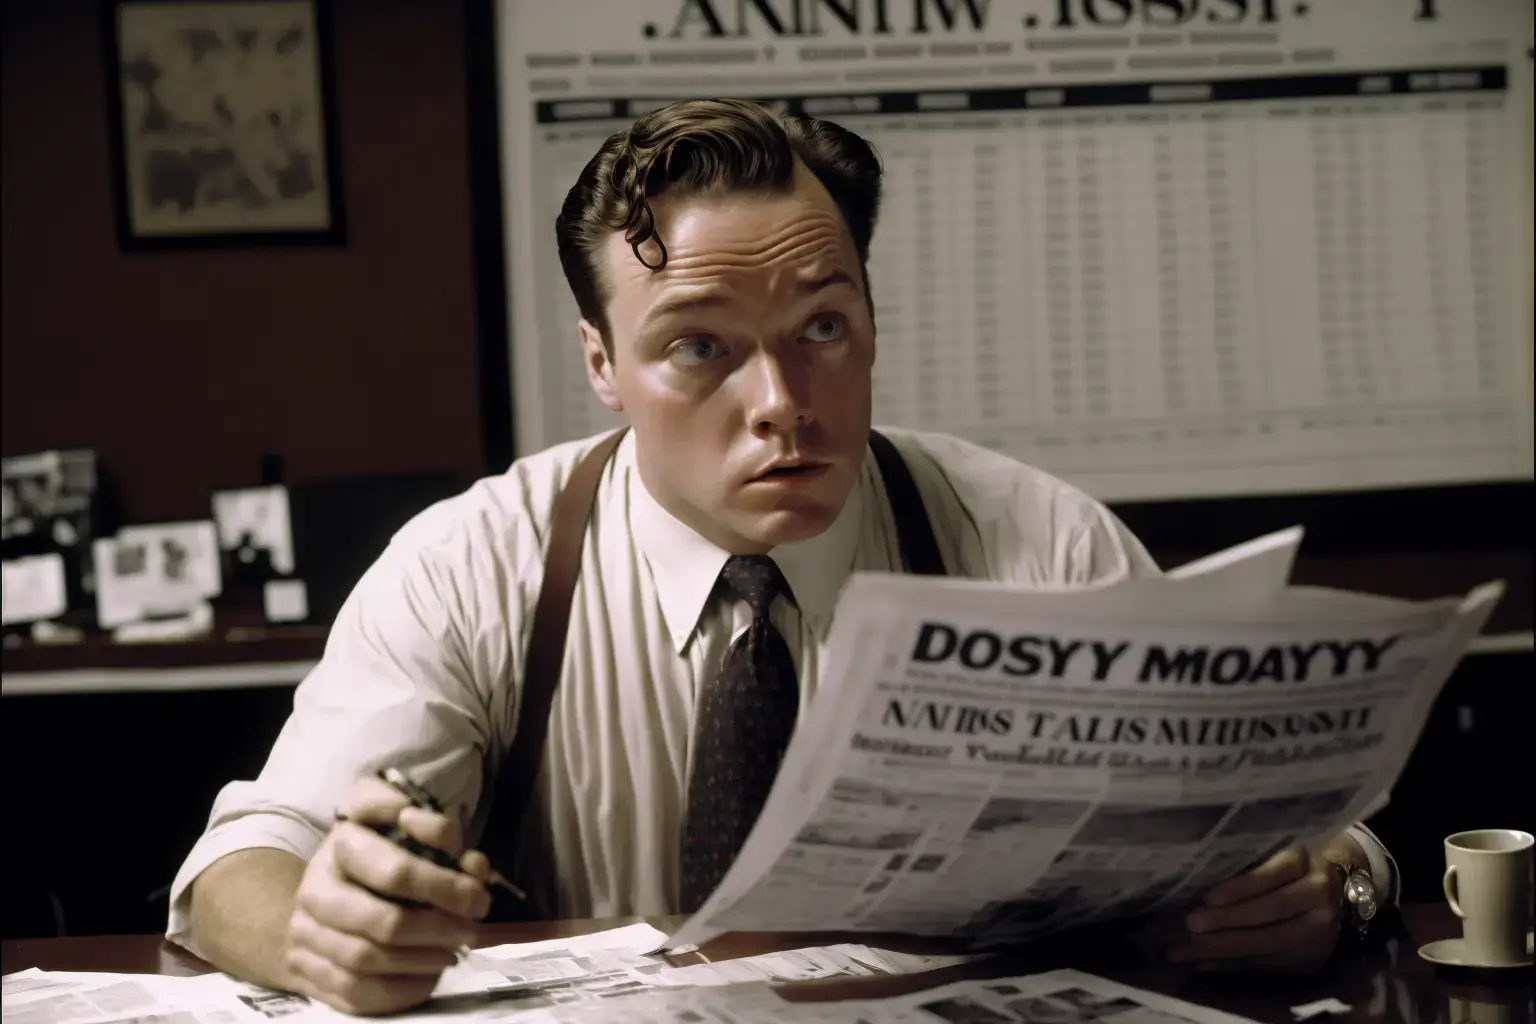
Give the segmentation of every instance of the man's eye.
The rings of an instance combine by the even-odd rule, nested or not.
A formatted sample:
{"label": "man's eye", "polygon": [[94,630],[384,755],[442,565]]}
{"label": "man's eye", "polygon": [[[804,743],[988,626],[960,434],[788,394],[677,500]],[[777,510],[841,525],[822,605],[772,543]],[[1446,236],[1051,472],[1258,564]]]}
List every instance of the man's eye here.
{"label": "man's eye", "polygon": [[718,356],[723,348],[716,339],[708,336],[697,336],[685,339],[674,346],[671,352],[671,360],[684,366],[696,366]]}
{"label": "man's eye", "polygon": [[844,318],[838,315],[823,315],[814,319],[808,324],[805,334],[807,340],[824,343],[839,340],[845,332],[845,323]]}

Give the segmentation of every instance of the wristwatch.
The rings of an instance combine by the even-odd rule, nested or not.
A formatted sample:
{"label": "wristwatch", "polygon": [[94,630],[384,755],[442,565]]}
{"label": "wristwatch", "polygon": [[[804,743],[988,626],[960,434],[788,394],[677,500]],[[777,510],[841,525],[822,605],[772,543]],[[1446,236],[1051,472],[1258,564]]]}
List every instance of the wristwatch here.
{"label": "wristwatch", "polygon": [[1357,935],[1364,935],[1380,908],[1377,890],[1369,872],[1357,867],[1346,870],[1343,888],[1344,910]]}

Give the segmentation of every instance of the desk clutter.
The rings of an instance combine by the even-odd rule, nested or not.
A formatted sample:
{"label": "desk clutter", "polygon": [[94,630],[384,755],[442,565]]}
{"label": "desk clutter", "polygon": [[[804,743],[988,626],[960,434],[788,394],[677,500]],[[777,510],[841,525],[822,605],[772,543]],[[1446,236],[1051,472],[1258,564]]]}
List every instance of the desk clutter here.
{"label": "desk clutter", "polygon": [[177,641],[206,636],[213,630],[218,608],[243,610],[242,625],[316,624],[329,622],[357,579],[401,525],[426,506],[457,491],[461,483],[450,473],[433,473],[311,481],[292,488],[282,483],[281,461],[269,456],[264,462],[260,484],[212,491],[206,516],[181,522],[126,523],[96,450],[83,448],[42,452],[1,459],[0,555],[3,559],[3,626],[8,647],[24,639],[43,644],[77,642],[92,633],[108,633],[117,643]]}
{"label": "desk clutter", "polygon": [[[1228,1024],[1246,1019],[1074,970],[1056,970],[1016,977],[964,980],[901,996],[828,1002],[785,999],[777,990],[790,983],[923,973],[977,958],[906,954],[854,944],[804,948],[716,962],[675,966],[653,952],[665,935],[649,925],[639,924],[581,936],[476,949],[444,974],[431,1000],[416,1011],[396,1015],[396,1019],[468,1020],[544,1024],[687,1022],[724,1024],[845,1020],[871,1024],[914,1022],[1001,1024],[1022,1021],[1086,1022],[1099,1019],[1166,1024]],[[100,1024],[157,1019],[189,1024],[262,1024],[275,1018],[344,1019],[348,1016],[300,996],[259,988],[218,973],[195,978],[40,971],[34,968],[4,977],[4,1024]]]}

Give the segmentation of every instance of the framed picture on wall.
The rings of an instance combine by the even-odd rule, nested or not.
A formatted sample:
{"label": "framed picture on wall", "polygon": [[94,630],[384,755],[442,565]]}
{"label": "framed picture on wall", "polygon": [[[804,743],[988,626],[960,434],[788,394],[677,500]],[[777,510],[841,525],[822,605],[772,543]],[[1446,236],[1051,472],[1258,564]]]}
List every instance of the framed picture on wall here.
{"label": "framed picture on wall", "polygon": [[107,4],[109,110],[120,243],[126,248],[293,243],[341,244],[345,234],[337,165],[326,11],[322,0],[271,0],[267,2],[171,2],[120,2]]}

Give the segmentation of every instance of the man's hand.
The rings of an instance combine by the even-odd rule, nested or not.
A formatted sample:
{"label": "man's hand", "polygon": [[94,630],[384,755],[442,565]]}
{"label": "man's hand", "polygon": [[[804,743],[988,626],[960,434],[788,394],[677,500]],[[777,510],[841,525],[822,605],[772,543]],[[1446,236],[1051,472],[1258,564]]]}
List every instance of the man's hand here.
{"label": "man's hand", "polygon": [[[356,1016],[389,1013],[418,1005],[428,998],[443,970],[454,963],[459,949],[475,942],[475,921],[489,911],[490,897],[483,883],[489,865],[478,852],[463,853],[460,825],[449,817],[410,806],[406,798],[384,782],[362,779],[341,811],[349,820],[337,824],[305,869],[289,925],[285,962],[291,989]],[[461,858],[468,875],[450,871],[409,853],[358,822],[397,823],[415,838]],[[401,907],[400,900],[415,901],[420,907]]]}
{"label": "man's hand", "polygon": [[1166,940],[1168,960],[1203,970],[1237,971],[1308,972],[1319,969],[1328,961],[1337,943],[1343,907],[1343,880],[1351,867],[1369,865],[1365,855],[1353,838],[1341,834],[1329,843],[1321,857],[1313,858],[1299,845],[1281,851],[1257,867],[1210,890]]}

